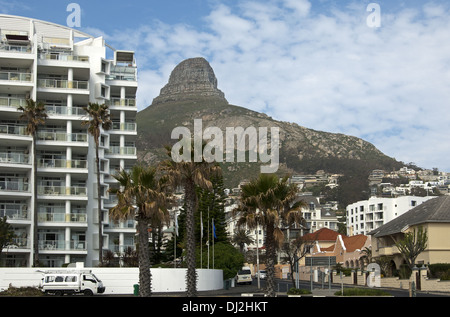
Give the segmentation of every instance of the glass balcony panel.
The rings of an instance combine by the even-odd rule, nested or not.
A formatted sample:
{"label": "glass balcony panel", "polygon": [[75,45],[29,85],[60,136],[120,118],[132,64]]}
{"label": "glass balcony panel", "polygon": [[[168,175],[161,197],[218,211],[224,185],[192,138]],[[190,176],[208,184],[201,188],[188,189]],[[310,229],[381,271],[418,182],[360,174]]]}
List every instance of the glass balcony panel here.
{"label": "glass balcony panel", "polygon": [[0,163],[19,164],[31,164],[30,155],[22,153],[10,153],[0,152]]}

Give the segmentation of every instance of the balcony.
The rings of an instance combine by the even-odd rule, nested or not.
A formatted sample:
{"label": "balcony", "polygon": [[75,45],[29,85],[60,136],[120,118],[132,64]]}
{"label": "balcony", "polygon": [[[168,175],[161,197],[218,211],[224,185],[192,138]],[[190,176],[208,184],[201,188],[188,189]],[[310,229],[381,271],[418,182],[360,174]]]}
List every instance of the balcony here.
{"label": "balcony", "polygon": [[39,59],[43,60],[47,60],[66,61],[72,61],[85,62],[89,62],[89,57],[87,56],[79,56],[71,54],[50,53],[40,53],[39,55]]}
{"label": "balcony", "polygon": [[112,127],[112,131],[116,131],[131,132],[135,132],[137,131],[137,127],[136,123],[132,122],[127,122],[123,123],[117,122],[113,122]]}
{"label": "balcony", "polygon": [[64,214],[66,213],[39,212],[38,215],[38,221],[41,222],[49,222],[70,223],[87,223],[87,214],[85,213],[76,213]]}
{"label": "balcony", "polygon": [[27,132],[26,131],[26,127],[25,125],[9,124],[0,124],[0,134],[12,135],[21,136],[28,136]]}
{"label": "balcony", "polygon": [[109,146],[111,147],[107,150],[107,154],[114,155],[115,155],[136,156],[136,147],[127,147],[113,146]]}
{"label": "balcony", "polygon": [[30,215],[28,212],[28,206],[26,205],[12,205],[14,206],[9,206],[5,209],[0,210],[0,218],[2,218],[6,216],[8,221],[23,220],[30,220]]}
{"label": "balcony", "polygon": [[12,245],[10,245],[6,248],[8,248],[10,252],[11,249],[29,249],[30,247],[30,240],[27,238],[22,238],[16,237],[13,239]]}
{"label": "balcony", "polygon": [[0,44],[0,51],[15,53],[30,53],[32,52],[32,48],[31,45],[14,45],[6,44],[2,43],[4,44]]}
{"label": "balcony", "polygon": [[40,240],[39,243],[39,250],[56,251],[87,251],[87,243],[84,241],[78,241],[50,240]]}
{"label": "balcony", "polygon": [[42,131],[37,133],[37,140],[40,141],[47,141],[68,142],[77,142],[84,143],[88,142],[88,135],[85,133],[77,133],[55,132],[46,132]]}
{"label": "balcony", "polygon": [[106,102],[108,106],[117,106],[132,107],[136,107],[136,99],[132,98],[127,98],[123,99],[119,98],[112,97],[114,98],[110,98],[110,100]]}
{"label": "balcony", "polygon": [[31,163],[31,158],[29,154],[19,153],[4,152],[0,152],[0,163],[13,164],[19,164],[30,165]]}
{"label": "balcony", "polygon": [[13,81],[18,82],[22,82],[31,83],[32,81],[32,75],[31,73],[15,72],[10,72],[0,71],[0,80]]}
{"label": "balcony", "polygon": [[106,76],[106,80],[109,81],[133,81],[133,82],[137,81],[137,68],[133,66],[111,66],[110,74]]}
{"label": "balcony", "polygon": [[86,169],[87,167],[87,160],[77,160],[55,159],[39,159],[37,163],[38,168],[60,168],[81,169]]}
{"label": "balcony", "polygon": [[29,193],[30,191],[30,187],[28,182],[28,178],[10,177],[1,177],[0,180],[0,191],[13,192],[25,192]]}
{"label": "balcony", "polygon": [[[85,116],[86,114],[85,110],[81,107],[74,107],[70,108],[64,105],[48,104],[46,104],[45,107],[47,115],[52,116]],[[0,100],[0,106],[1,104],[1,98]]]}
{"label": "balcony", "polygon": [[26,99],[24,98],[16,98],[4,97],[0,97],[0,106],[5,107],[15,108],[19,108],[21,106],[25,107],[26,105]]}
{"label": "balcony", "polygon": [[89,82],[87,81],[81,81],[75,80],[71,81],[67,80],[45,79],[38,79],[38,88],[45,88],[66,89],[87,90],[89,89]]}
{"label": "balcony", "polygon": [[73,186],[69,187],[63,186],[54,186],[38,185],[38,195],[57,196],[68,196],[83,197],[87,197],[87,188],[85,187]]}

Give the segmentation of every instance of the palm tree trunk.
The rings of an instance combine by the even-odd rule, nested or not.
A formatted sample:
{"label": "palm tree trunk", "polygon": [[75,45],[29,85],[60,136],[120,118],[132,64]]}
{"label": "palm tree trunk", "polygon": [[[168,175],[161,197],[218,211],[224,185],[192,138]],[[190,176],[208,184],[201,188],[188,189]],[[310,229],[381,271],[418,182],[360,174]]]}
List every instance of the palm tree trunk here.
{"label": "palm tree trunk", "polygon": [[275,297],[276,293],[275,292],[275,260],[276,254],[275,250],[274,229],[274,224],[270,222],[267,224],[266,231],[267,234],[266,239],[266,259],[267,273],[266,292],[267,297]]}
{"label": "palm tree trunk", "polygon": [[197,296],[197,278],[196,269],[195,246],[195,219],[194,215],[196,196],[194,185],[192,182],[187,181],[185,185],[186,218],[186,225],[187,247],[186,257],[187,259],[187,273],[186,277],[187,283],[187,297],[193,297]]}
{"label": "palm tree trunk", "polygon": [[38,183],[37,178],[37,173],[36,140],[36,134],[32,134],[32,142],[33,164],[33,221],[33,250],[34,252],[32,264],[35,267],[39,266],[39,253],[38,232],[38,209],[37,196],[38,192],[37,187]]}
{"label": "palm tree trunk", "polygon": [[137,224],[138,228],[138,232],[139,248],[138,252],[139,266],[139,282],[140,286],[139,291],[140,297],[151,297],[151,277],[152,279],[150,268],[149,240],[148,229],[148,222],[144,217],[140,217]]}
{"label": "palm tree trunk", "polygon": [[97,140],[96,143],[96,157],[97,179],[97,189],[98,211],[98,215],[99,237],[99,262],[101,266],[103,263],[103,254],[102,250],[103,246],[103,234],[102,221],[103,219],[101,206],[102,208],[101,199],[101,194],[100,173],[100,169],[99,150],[99,146]]}

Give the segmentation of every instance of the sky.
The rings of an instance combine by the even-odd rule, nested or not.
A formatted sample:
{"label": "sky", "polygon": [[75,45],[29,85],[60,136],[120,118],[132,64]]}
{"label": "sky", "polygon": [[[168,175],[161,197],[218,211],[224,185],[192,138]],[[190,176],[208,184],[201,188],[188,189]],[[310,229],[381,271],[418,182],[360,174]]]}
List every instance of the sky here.
{"label": "sky", "polygon": [[[355,136],[372,143],[385,154],[405,163],[414,163],[419,167],[450,172],[450,2],[446,0],[388,0],[384,1],[352,0],[188,0],[145,1],[141,0],[117,1],[81,0],[76,2],[81,9],[79,30],[95,36],[103,36],[108,44],[118,49],[135,50],[139,69],[138,110],[144,110],[167,82],[173,68],[184,59],[201,56],[209,61],[218,79],[218,86],[230,103],[265,113],[277,120],[292,122],[311,129]],[[0,13],[30,17],[65,25],[72,11],[67,11],[67,6],[74,1],[48,0],[32,1],[0,0]]]}

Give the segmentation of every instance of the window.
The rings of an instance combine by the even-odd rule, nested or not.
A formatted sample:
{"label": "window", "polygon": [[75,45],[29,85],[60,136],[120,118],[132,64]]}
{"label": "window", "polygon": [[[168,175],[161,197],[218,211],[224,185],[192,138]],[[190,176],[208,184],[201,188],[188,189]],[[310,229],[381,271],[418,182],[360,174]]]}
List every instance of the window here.
{"label": "window", "polygon": [[75,276],[67,276],[65,279],[66,282],[75,282],[77,281],[77,277]]}
{"label": "window", "polygon": [[48,283],[54,282],[55,278],[54,276],[48,276],[45,278],[45,282]]}
{"label": "window", "polygon": [[58,276],[55,278],[55,282],[63,282],[64,281],[64,277],[62,276]]}

